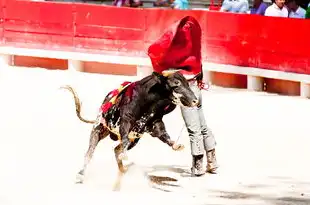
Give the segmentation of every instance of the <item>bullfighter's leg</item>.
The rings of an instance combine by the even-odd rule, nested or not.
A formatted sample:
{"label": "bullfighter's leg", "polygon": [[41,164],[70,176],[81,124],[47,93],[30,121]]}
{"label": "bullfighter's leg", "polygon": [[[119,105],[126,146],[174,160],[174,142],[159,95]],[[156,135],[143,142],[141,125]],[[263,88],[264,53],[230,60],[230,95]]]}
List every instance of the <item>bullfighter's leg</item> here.
{"label": "bullfighter's leg", "polygon": [[[181,113],[187,129],[189,135],[192,158],[192,168],[191,168],[193,177],[194,176],[200,176],[204,174],[203,165],[204,149],[204,145],[202,131],[199,112],[197,107],[181,107]],[[200,92],[199,88],[195,85],[191,85],[190,87],[195,94],[198,99]]]}
{"label": "bullfighter's leg", "polygon": [[215,151],[214,153],[216,143],[213,135],[210,129],[207,127],[202,107],[202,96],[201,91],[195,83],[189,86],[195,94],[199,101],[199,106],[195,108],[181,107],[181,112],[189,134],[191,147],[191,153],[193,157],[192,174],[196,176],[200,176],[204,174],[203,167],[203,160],[204,152],[207,151],[207,159],[208,163],[207,170],[209,172],[215,172],[216,167],[215,156]]}
{"label": "bullfighter's leg", "polygon": [[202,97],[200,92],[199,95],[199,100],[200,102],[198,107],[198,111],[201,128],[201,132],[203,136],[203,140],[204,146],[206,152],[207,162],[207,167],[206,171],[212,174],[215,174],[218,167],[216,156],[215,152],[216,142],[215,138],[211,130],[207,125],[204,114],[202,106]]}
{"label": "bullfighter's leg", "polygon": [[82,183],[84,179],[84,177],[85,171],[87,167],[93,156],[95,149],[99,142],[101,140],[108,136],[109,134],[108,130],[106,130],[102,124],[98,124],[100,125],[94,125],[92,130],[91,132],[88,150],[87,151],[84,157],[84,164],[83,169],[80,170],[77,176],[77,183]]}
{"label": "bullfighter's leg", "polygon": [[184,147],[184,146],[180,144],[176,144],[170,137],[166,130],[164,123],[162,120],[158,120],[153,123],[153,127],[149,130],[151,130],[150,134],[154,137],[156,137],[163,142],[169,145],[174,150],[179,151],[183,149]]}

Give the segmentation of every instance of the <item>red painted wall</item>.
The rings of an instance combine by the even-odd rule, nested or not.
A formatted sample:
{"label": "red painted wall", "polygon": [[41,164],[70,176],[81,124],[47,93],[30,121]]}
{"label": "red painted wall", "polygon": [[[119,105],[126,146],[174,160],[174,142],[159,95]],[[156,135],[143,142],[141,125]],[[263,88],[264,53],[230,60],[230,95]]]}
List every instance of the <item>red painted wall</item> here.
{"label": "red painted wall", "polygon": [[90,52],[99,52],[123,55],[146,56],[148,45],[158,37],[172,23],[187,15],[193,15],[198,19],[203,29],[203,58],[210,62],[256,67],[260,68],[287,71],[299,73],[310,74],[310,53],[308,49],[310,45],[310,39],[308,35],[310,31],[310,21],[299,19],[293,19],[257,16],[255,15],[224,13],[209,11],[202,11],[194,10],[184,11],[176,10],[119,8],[107,6],[52,2],[10,1],[0,0],[0,39],[2,44],[29,47],[74,50],[82,50]]}

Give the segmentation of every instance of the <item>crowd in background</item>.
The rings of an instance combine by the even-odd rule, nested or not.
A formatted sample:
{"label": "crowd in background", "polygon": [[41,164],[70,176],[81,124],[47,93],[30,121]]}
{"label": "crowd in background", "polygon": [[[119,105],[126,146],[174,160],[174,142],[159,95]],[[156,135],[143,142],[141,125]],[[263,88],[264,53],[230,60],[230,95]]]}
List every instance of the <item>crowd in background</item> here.
{"label": "crowd in background", "polygon": [[[222,1],[220,7],[219,11],[224,12],[240,13],[261,15],[264,16],[285,17],[292,18],[310,18],[310,5],[309,0],[270,0],[273,2],[265,2],[269,0],[254,0],[250,6],[249,0],[217,0]],[[154,0],[153,5],[155,7],[159,7],[185,10],[190,9],[190,0]],[[112,5],[119,7],[143,7],[143,0],[112,0]],[[55,1],[78,2],[83,2],[88,3],[88,0],[44,0],[47,1]],[[45,1],[43,0],[31,0],[34,1]]]}
{"label": "crowd in background", "polygon": [[[220,11],[225,12],[244,13],[261,15],[266,16],[284,17],[293,18],[310,18],[310,2],[307,7],[300,4],[299,0],[275,0],[271,3],[265,2],[262,0],[254,0],[251,7],[248,0],[224,0],[221,6]],[[158,6],[169,7],[176,9],[189,9],[189,4],[188,0],[159,0],[154,3],[154,6]],[[141,0],[114,0],[114,6],[125,6],[124,4],[128,4],[127,6],[131,6],[135,7],[138,6],[142,6]]]}
{"label": "crowd in background", "polygon": [[[248,0],[223,0],[220,11],[225,12],[241,13],[254,14],[266,16],[282,17],[295,18],[310,18],[310,2],[305,8],[300,4],[299,0],[275,0],[270,3],[265,2],[262,0],[254,0],[251,7]],[[157,0],[154,4],[154,6],[165,7],[169,7],[175,9],[189,9],[189,0]],[[114,0],[114,5],[119,7],[123,6],[138,7],[142,6],[144,4],[139,0]]]}
{"label": "crowd in background", "polygon": [[300,3],[299,0],[276,0],[271,4],[266,3],[262,0],[254,0],[253,5],[251,9],[249,9],[249,4],[247,0],[224,0],[221,8],[220,11],[232,12],[237,13],[247,13],[260,15],[267,16],[281,17],[296,18],[309,18],[310,10],[310,3],[309,3],[307,8],[303,8]]}

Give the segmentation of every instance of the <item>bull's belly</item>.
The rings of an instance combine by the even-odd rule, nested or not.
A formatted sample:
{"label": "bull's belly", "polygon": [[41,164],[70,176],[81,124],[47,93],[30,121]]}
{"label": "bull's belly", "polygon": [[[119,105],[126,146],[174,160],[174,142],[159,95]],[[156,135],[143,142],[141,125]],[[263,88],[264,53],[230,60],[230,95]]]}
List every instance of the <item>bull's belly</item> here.
{"label": "bull's belly", "polygon": [[[104,125],[104,127],[108,128],[109,131],[115,135],[116,135],[118,140],[120,140],[121,139],[120,134],[119,127],[120,129],[119,122],[120,119],[115,123],[116,125],[109,123],[108,124],[106,120],[100,113],[97,118],[98,122]],[[128,134],[128,139],[129,137],[130,141],[134,141],[135,139],[140,138],[142,137],[144,133],[140,133],[133,131],[132,131]]]}
{"label": "bull's belly", "polygon": [[[133,131],[132,131],[128,134],[128,139],[129,137],[130,141],[134,141],[136,138],[140,138],[142,137],[144,133],[140,133]],[[114,126],[110,127],[109,125],[109,131],[116,135],[120,141],[120,139],[121,139],[119,130],[119,126]]]}

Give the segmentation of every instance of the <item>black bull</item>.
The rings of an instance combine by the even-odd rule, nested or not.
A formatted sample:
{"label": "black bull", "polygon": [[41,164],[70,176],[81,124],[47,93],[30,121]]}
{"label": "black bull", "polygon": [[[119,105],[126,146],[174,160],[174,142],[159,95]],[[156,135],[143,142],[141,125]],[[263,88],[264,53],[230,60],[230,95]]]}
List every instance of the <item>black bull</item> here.
{"label": "black bull", "polygon": [[[108,113],[100,113],[95,121],[85,120],[80,114],[80,101],[73,89],[70,86],[64,87],[73,93],[75,101],[77,115],[81,121],[94,124],[91,132],[89,146],[85,156],[83,169],[78,173],[79,182],[83,181],[84,172],[92,157],[95,149],[99,141],[110,135],[111,139],[120,141],[119,145],[114,148],[115,155],[119,170],[122,172],[126,171],[121,160],[126,159],[126,152],[134,147],[138,142],[141,136],[146,132],[172,147],[173,150],[182,150],[184,146],[174,142],[166,131],[164,123],[162,120],[163,116],[173,111],[177,105],[190,107],[197,106],[198,101],[194,94],[191,90],[187,81],[181,73],[177,72],[169,72],[162,75],[154,73],[138,81],[134,82],[134,86],[130,90],[129,86],[120,93],[116,103],[113,105]],[[103,105],[109,99],[109,95],[104,100]],[[130,91],[130,94],[125,95]]]}

